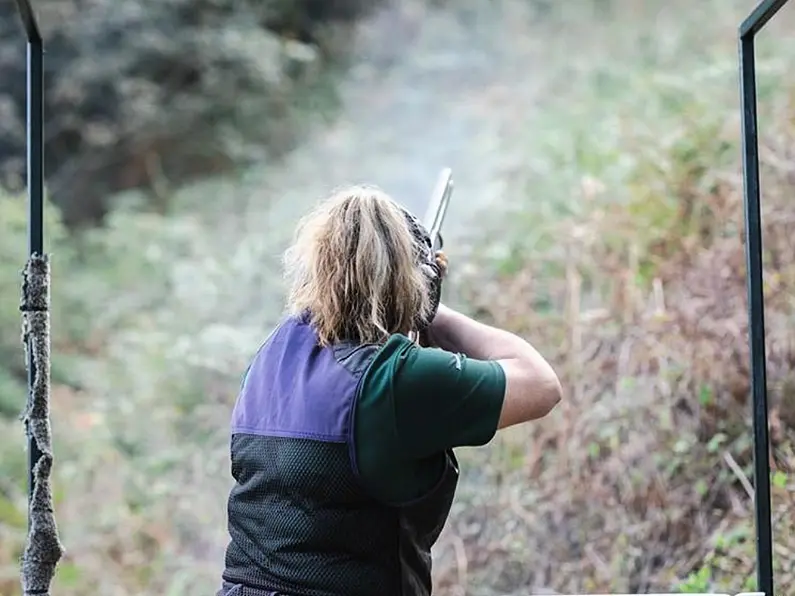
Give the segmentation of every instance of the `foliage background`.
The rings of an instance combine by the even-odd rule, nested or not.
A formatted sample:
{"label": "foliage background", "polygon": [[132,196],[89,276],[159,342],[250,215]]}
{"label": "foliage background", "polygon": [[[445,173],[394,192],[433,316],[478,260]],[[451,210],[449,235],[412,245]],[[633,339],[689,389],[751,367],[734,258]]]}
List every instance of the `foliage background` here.
{"label": "foliage background", "polygon": [[[452,165],[458,183],[447,241],[454,269],[447,300],[469,312],[522,334],[552,358],[565,381],[567,398],[545,424],[513,429],[482,450],[463,450],[464,477],[453,515],[435,555],[438,594],[482,596],[564,592],[736,591],[753,588],[754,556],[751,458],[735,27],[754,3],[740,0],[646,2],[596,0],[570,5],[530,0],[372,3],[182,1],[115,3],[74,1],[37,3],[49,47],[47,251],[53,255],[53,409],[57,514],[67,554],[59,569],[54,594],[210,594],[217,584],[226,540],[224,518],[228,476],[226,421],[246,361],[281,312],[278,256],[298,215],[333,185],[364,179],[378,183],[418,210],[439,166]],[[793,210],[789,195],[795,175],[795,43],[786,33],[795,17],[788,6],[760,37],[758,45],[776,569],[782,591],[795,581],[795,402],[793,398]],[[9,4],[0,9],[0,71],[9,82],[0,98],[4,131],[0,152],[6,190],[0,197],[0,595],[18,595],[18,556],[25,534],[25,440],[16,417],[26,394],[17,305],[27,226],[19,173],[24,172],[24,47]]]}

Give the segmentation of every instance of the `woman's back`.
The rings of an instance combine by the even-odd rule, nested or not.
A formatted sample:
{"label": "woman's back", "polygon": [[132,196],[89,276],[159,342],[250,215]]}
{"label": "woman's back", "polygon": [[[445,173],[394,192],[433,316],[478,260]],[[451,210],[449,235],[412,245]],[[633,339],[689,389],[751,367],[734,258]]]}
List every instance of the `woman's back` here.
{"label": "woman's back", "polygon": [[237,484],[229,500],[231,542],[227,552],[224,580],[270,591],[317,596],[430,593],[430,567],[426,552],[437,538],[449,510],[458,477],[452,458],[436,490],[406,507],[387,506],[372,498],[358,480],[354,439],[355,401],[361,379],[380,347],[345,344],[321,348],[309,323],[292,317],[278,328],[259,352],[248,373],[234,411],[232,427],[232,471]]}

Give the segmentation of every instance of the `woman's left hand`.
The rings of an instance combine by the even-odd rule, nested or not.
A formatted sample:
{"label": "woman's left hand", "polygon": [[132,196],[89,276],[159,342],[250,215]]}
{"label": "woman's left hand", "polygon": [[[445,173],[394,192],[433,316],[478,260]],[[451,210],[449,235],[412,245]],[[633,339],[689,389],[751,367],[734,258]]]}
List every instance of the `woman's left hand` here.
{"label": "woman's left hand", "polygon": [[440,270],[441,278],[443,279],[447,276],[448,270],[448,265],[449,261],[446,255],[443,251],[436,251],[435,256],[435,261]]}

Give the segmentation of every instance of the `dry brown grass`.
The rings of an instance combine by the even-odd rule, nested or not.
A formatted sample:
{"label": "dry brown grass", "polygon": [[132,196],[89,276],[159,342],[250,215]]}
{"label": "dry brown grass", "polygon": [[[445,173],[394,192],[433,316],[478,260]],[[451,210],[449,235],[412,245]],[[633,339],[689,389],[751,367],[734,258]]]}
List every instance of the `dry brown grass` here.
{"label": "dry brown grass", "polygon": [[[532,339],[553,360],[565,382],[566,399],[547,420],[507,433],[479,463],[478,488],[466,492],[467,505],[453,517],[439,556],[438,591],[444,596],[543,593],[743,590],[754,577],[751,410],[741,181],[737,164],[725,169],[700,167],[711,158],[706,144],[703,153],[666,155],[678,168],[645,169],[629,203],[609,204],[595,200],[583,215],[552,224],[556,246],[529,257],[509,275],[493,275],[494,265],[486,262],[472,271],[479,283],[461,283],[476,313]],[[790,191],[795,180],[795,129],[787,126],[763,144],[764,225],[768,369],[776,570],[782,594],[795,582],[795,346],[792,329],[795,312],[795,214]],[[736,120],[732,119],[710,142],[736,138]],[[586,179],[581,190],[584,198],[610,189]],[[543,296],[554,306],[543,315],[529,307]],[[777,122],[793,123],[793,107],[780,106]],[[666,207],[663,196],[676,197]]]}

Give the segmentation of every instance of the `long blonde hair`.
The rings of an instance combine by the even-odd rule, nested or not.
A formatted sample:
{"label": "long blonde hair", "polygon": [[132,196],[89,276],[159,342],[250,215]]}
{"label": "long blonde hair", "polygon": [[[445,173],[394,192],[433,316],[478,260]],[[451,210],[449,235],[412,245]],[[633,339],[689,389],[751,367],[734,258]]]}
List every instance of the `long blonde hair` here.
{"label": "long blonde hair", "polygon": [[417,264],[421,249],[410,230],[404,212],[387,194],[375,187],[355,186],[335,192],[299,222],[292,246],[284,253],[284,273],[289,286],[288,312],[297,316],[308,314],[323,346],[345,340],[361,343],[381,343],[394,333],[408,334],[415,330],[415,321],[426,316],[431,308],[428,279]]}

